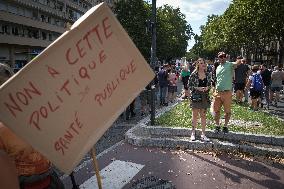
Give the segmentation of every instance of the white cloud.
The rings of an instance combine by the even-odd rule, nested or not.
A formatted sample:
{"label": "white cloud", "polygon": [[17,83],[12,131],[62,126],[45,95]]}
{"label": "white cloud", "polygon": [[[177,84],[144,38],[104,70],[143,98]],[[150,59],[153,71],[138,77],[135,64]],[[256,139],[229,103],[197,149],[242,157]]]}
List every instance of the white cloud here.
{"label": "white cloud", "polygon": [[[172,6],[176,8],[178,7],[180,8],[182,13],[186,15],[186,19],[193,29],[193,33],[200,34],[200,30],[199,28],[200,26],[205,24],[207,20],[207,16],[213,14],[219,14],[217,15],[223,14],[224,11],[228,8],[231,1],[232,0],[157,0],[157,7],[167,4]],[[192,47],[194,43],[194,40],[190,40],[189,43],[188,49]]]}

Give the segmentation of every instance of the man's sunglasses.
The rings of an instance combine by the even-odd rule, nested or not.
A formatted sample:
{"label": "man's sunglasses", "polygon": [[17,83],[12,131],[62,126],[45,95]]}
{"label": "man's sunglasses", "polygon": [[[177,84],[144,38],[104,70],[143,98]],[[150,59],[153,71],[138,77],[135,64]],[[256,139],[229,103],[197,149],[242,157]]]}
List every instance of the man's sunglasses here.
{"label": "man's sunglasses", "polygon": [[218,57],[222,59],[225,58],[227,57],[225,55],[222,55]]}

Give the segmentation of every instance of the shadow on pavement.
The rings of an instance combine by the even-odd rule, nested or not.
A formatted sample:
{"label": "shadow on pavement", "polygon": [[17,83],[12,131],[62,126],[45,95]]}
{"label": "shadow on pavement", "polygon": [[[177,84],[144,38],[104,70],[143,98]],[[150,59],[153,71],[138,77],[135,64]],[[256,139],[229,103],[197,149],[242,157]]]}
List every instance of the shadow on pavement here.
{"label": "shadow on pavement", "polygon": [[271,171],[269,168],[262,164],[258,162],[241,159],[237,157],[220,156],[219,159],[224,161],[229,164],[235,166],[250,172],[255,172],[265,176],[271,178],[271,179],[280,180],[280,177],[272,172]]}
{"label": "shadow on pavement", "polygon": [[[257,180],[257,179],[244,174],[231,168],[227,167],[225,167],[215,162],[213,162],[197,154],[193,153],[192,155],[201,160],[209,163],[214,165],[215,166],[220,168],[220,172],[224,174],[227,178],[230,178],[233,182],[240,183],[241,179],[245,179],[268,188],[275,189],[282,189],[284,188],[284,184],[278,181],[280,177],[271,172],[268,168],[258,163],[254,162],[255,164],[248,166],[248,161],[246,160],[241,160],[245,162],[238,163],[234,162],[235,166],[236,164],[247,171],[253,171],[269,177],[273,179],[271,179]],[[233,161],[238,161],[236,160],[230,160],[229,157],[225,156],[223,157],[217,157],[229,164],[233,164]],[[268,171],[268,173],[263,174],[265,173],[263,172]],[[263,168],[266,170],[259,170]]]}

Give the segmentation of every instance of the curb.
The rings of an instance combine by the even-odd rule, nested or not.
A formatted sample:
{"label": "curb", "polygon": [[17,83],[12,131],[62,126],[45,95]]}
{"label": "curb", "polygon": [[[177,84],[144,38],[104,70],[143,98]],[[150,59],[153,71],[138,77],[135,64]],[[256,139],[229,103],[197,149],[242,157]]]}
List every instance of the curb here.
{"label": "curb", "polygon": [[[213,150],[224,151],[233,151],[238,152],[247,153],[260,156],[269,156],[281,158],[284,158],[284,137],[280,137],[261,135],[246,134],[240,133],[217,134],[212,131],[206,131],[207,136],[212,139],[210,142],[203,142],[198,140],[194,141],[190,141],[190,134],[191,130],[182,128],[174,128],[147,126],[143,124],[139,124],[126,132],[125,136],[125,140],[130,144],[138,146],[162,147],[171,148],[177,148],[177,147],[194,150],[215,151]],[[244,142],[248,142],[252,144],[237,143],[234,142]],[[200,130],[197,130],[197,136],[199,136],[201,132]],[[266,147],[262,147],[263,144],[272,146]],[[272,148],[272,147],[278,146],[278,148]],[[220,139],[224,140],[226,141],[220,141]]]}
{"label": "curb", "polygon": [[[126,132],[125,136],[125,140],[130,144],[138,146],[164,147],[169,148],[175,148],[180,147],[189,149],[193,150],[197,150],[214,151],[214,150],[230,152],[239,152],[262,156],[268,156],[284,158],[284,136],[265,135],[246,133],[235,132],[231,132],[227,134],[220,133],[216,133],[211,130],[206,130],[206,136],[212,139],[211,142],[203,142],[198,140],[194,141],[190,141],[191,129],[184,128],[157,126],[146,126],[150,121],[150,116],[148,116],[143,119],[139,121],[137,125]],[[163,108],[156,112],[156,118],[175,107],[179,103],[177,102],[169,106]],[[196,130],[196,135],[200,136],[202,130]],[[247,143],[253,143],[251,144],[245,144]]]}
{"label": "curb", "polygon": [[[215,138],[217,139],[230,141],[237,142],[241,141],[246,142],[261,144],[273,145],[274,146],[280,146],[284,147],[284,137],[280,136],[269,135],[265,135],[246,133],[234,132],[230,132],[226,134],[220,133],[216,133],[212,130],[206,130],[206,136],[210,138]],[[180,136],[189,137],[191,133],[191,129],[181,128],[177,128],[158,126],[142,126],[146,129],[147,129],[150,135],[167,136]],[[201,130],[197,128],[196,133],[198,136],[201,135]]]}

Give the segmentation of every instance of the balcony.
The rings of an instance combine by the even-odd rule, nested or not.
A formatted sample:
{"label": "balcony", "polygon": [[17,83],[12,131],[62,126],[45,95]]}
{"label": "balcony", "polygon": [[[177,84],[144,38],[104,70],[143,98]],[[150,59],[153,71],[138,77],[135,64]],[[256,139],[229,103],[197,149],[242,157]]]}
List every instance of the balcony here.
{"label": "balcony", "polygon": [[45,48],[46,47],[50,44],[52,43],[52,41],[37,39],[32,38],[22,37],[11,35],[0,35],[0,40],[2,44],[20,45],[24,46],[41,47]]}
{"label": "balcony", "polygon": [[57,10],[46,5],[41,4],[33,1],[34,0],[11,0],[13,1],[28,7],[32,7],[32,8],[41,10],[42,11],[50,14],[53,15],[60,17],[65,19],[65,15],[64,12]]}
{"label": "balcony", "polygon": [[84,13],[88,10],[83,8],[77,4],[74,3],[70,1],[66,1],[66,5],[70,7],[83,13]]}
{"label": "balcony", "polygon": [[0,11],[0,20],[2,20],[8,22],[16,23],[22,25],[28,26],[45,30],[50,31],[56,32],[59,33],[63,33],[67,30],[64,28],[60,27],[47,23],[36,20],[33,20],[33,19],[21,16],[6,12],[2,11]]}

